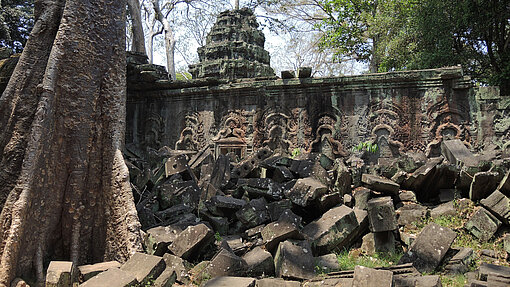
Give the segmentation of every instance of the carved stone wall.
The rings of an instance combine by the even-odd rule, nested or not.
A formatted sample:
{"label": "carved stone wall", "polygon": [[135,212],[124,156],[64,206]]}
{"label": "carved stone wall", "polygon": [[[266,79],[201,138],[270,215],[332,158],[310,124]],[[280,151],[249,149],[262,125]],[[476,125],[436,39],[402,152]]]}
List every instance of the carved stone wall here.
{"label": "carved stone wall", "polygon": [[431,70],[398,72],[345,77],[261,80],[247,79],[235,81],[219,80],[212,82],[196,80],[181,83],[158,81],[146,88],[136,86],[128,90],[127,119],[127,143],[138,145],[145,144],[157,148],[164,145],[175,148],[197,150],[209,145],[213,147],[221,141],[244,146],[248,152],[263,147],[289,152],[297,148],[307,151],[321,151],[333,157],[345,156],[351,147],[362,141],[376,142],[380,147],[378,157],[393,157],[408,151],[422,151],[430,154],[437,153],[441,140],[449,138],[459,138],[474,148],[482,147],[489,142],[496,142],[503,148],[510,134],[509,110],[510,100],[501,98],[495,90],[476,90],[458,67]]}

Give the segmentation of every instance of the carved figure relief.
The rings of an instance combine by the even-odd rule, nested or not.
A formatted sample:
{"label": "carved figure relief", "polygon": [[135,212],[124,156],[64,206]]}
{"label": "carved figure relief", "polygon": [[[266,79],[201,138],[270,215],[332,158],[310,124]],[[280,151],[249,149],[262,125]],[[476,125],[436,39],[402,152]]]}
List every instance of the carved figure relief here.
{"label": "carved figure relief", "polygon": [[297,148],[304,150],[309,150],[312,139],[312,128],[310,124],[310,118],[308,113],[306,109],[302,108],[294,108],[291,112],[291,116],[289,120],[287,138],[291,143],[290,150]]}
{"label": "carved figure relief", "polygon": [[332,159],[339,157],[344,157],[348,155],[340,141],[335,138],[336,130],[335,128],[336,124],[336,119],[333,115],[325,114],[319,118],[316,132],[316,136],[310,147],[310,151],[315,152],[320,152],[324,154]]}
{"label": "carved figure relief", "polygon": [[238,110],[229,112],[221,119],[221,128],[215,137],[212,139],[215,144],[215,151],[216,155],[223,154],[227,154],[231,153],[240,158],[245,156],[247,148],[247,141],[246,134],[248,126],[247,120],[242,111]]}
{"label": "carved figure relief", "polygon": [[264,139],[262,142],[262,147],[268,147],[274,151],[285,152],[287,153],[292,144],[287,138],[288,124],[290,117],[284,113],[278,112],[268,112],[264,119]]}
{"label": "carved figure relief", "polygon": [[403,116],[403,111],[401,107],[393,103],[391,99],[375,102],[371,108],[372,112],[370,118],[370,123],[372,123],[373,127],[371,131],[371,140],[379,146],[379,157],[386,158],[391,158],[398,157],[404,150],[404,146],[399,139],[404,137],[409,138],[409,130],[407,122]]}
{"label": "carved figure relief", "polygon": [[156,149],[160,148],[162,146],[162,142],[165,129],[165,122],[162,116],[154,112],[150,112],[148,116],[145,118],[144,125],[145,129],[144,130],[144,140],[143,145]]}
{"label": "carved figure relief", "polygon": [[183,130],[181,131],[179,139],[176,143],[175,148],[183,150],[199,150],[205,146],[208,145],[211,138],[211,132],[214,128],[214,118],[212,112],[208,111],[203,111],[199,112],[194,112],[190,114],[185,114],[183,117]]}

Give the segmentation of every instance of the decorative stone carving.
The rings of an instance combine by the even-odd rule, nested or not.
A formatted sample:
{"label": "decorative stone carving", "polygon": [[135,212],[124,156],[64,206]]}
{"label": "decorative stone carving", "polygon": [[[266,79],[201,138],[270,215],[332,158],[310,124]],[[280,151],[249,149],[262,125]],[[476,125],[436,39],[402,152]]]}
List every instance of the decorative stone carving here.
{"label": "decorative stone carving", "polygon": [[214,133],[214,117],[212,111],[201,111],[183,115],[183,128],[180,134],[179,140],[176,142],[175,147],[176,149],[187,150],[199,150],[206,146],[210,144],[211,134]]}
{"label": "decorative stone carving", "polygon": [[144,140],[143,145],[156,149],[160,148],[162,146],[162,142],[165,129],[165,122],[163,117],[157,113],[151,112],[146,117],[144,123],[145,128],[144,131]]}
{"label": "decorative stone carving", "polygon": [[221,128],[217,135],[212,139],[215,144],[215,151],[217,156],[220,154],[226,154],[232,152],[237,156],[241,158],[246,154],[247,146],[246,132],[247,132],[248,123],[246,118],[240,110],[228,112],[222,119],[222,123]]}
{"label": "decorative stone carving", "polygon": [[314,140],[311,144],[311,152],[320,152],[333,159],[337,157],[342,157],[348,154],[344,149],[341,142],[335,138],[336,130],[335,128],[336,124],[336,119],[333,115],[326,114],[319,118],[316,131],[316,136]]}
{"label": "decorative stone carving", "polygon": [[289,120],[287,137],[291,143],[290,149],[292,150],[296,148],[304,150],[309,150],[312,137],[312,128],[310,124],[310,118],[308,113],[306,109],[302,108],[295,108],[291,110],[291,116]]}

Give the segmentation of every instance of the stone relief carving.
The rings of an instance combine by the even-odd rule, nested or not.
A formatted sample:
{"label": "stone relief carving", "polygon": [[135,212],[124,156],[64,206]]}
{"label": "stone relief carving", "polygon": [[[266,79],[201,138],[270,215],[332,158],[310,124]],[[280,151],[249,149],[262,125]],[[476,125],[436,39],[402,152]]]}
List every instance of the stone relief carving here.
{"label": "stone relief carving", "polygon": [[175,147],[176,149],[187,150],[199,150],[209,144],[210,138],[211,140],[211,135],[214,131],[214,117],[212,111],[202,111],[200,112],[195,112],[188,114],[182,116],[184,122],[182,126],[184,126],[180,134],[179,140],[176,142]]}
{"label": "stone relief carving", "polygon": [[165,122],[164,118],[160,115],[151,111],[145,119],[144,124],[144,138],[143,145],[156,149],[160,148],[162,146],[164,131],[165,133]]}
{"label": "stone relief carving", "polygon": [[309,150],[312,137],[312,128],[310,122],[310,117],[306,109],[302,108],[295,108],[291,110],[291,116],[289,120],[287,138],[291,143],[290,150],[297,148],[304,150]]}
{"label": "stone relief carving", "polygon": [[335,115],[325,114],[320,116],[317,124],[316,135],[314,140],[311,144],[309,151],[316,152],[320,152],[333,159],[337,157],[343,157],[349,155],[344,149],[342,143],[337,139],[335,137],[337,133],[336,130],[336,123],[337,121]]}
{"label": "stone relief carving", "polygon": [[405,147],[401,140],[403,138],[409,138],[409,130],[410,132],[408,121],[405,119],[403,109],[391,100],[384,100],[374,103],[371,107],[372,112],[370,118],[370,122],[372,126],[371,135],[371,141],[379,146],[378,156],[384,158],[391,158],[399,156],[403,152]]}

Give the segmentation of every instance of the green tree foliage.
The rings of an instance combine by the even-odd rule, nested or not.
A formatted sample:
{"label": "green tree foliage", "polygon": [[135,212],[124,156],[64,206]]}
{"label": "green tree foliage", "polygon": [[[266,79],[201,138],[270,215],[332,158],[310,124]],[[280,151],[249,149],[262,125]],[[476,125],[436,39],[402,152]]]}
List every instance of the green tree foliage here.
{"label": "green tree foliage", "polygon": [[6,0],[1,1],[0,18],[0,47],[6,47],[10,48],[15,52],[21,52],[27,40],[34,23],[34,0]]}

